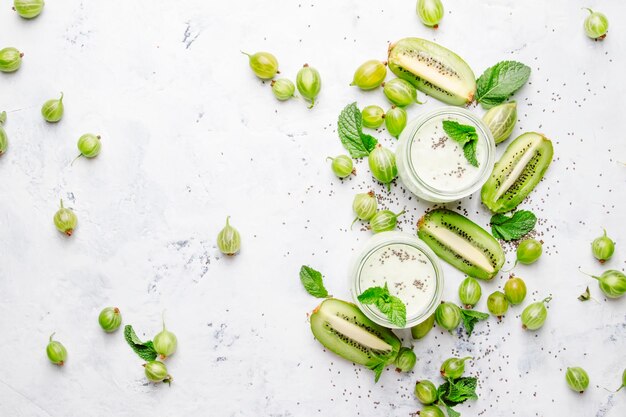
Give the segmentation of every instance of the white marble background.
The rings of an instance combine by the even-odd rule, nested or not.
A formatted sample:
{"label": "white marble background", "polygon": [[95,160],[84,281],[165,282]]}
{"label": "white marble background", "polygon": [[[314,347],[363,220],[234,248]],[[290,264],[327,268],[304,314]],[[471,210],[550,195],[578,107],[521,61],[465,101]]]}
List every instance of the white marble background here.
{"label": "white marble background", "polygon": [[[7,109],[10,150],[0,158],[0,410],[2,416],[349,416],[407,416],[419,408],[412,392],[416,379],[437,379],[439,363],[453,354],[476,356],[467,371],[480,378],[479,399],[458,408],[464,416],[521,416],[618,417],[626,415],[626,392],[612,394],[626,365],[626,300],[605,301],[594,282],[578,272],[578,266],[597,273],[603,269],[591,258],[589,243],[605,227],[618,243],[615,257],[604,267],[624,270],[626,263],[625,167],[624,110],[626,60],[626,3],[615,1],[475,1],[445,0],[446,16],[437,32],[421,26],[414,12],[414,1],[248,1],[165,0],[108,1],[48,0],[44,13],[32,22],[19,19],[11,10],[11,0],[0,0],[0,47],[15,46],[25,53],[22,69],[14,74],[0,74],[0,109]],[[511,309],[505,320],[479,324],[472,338],[435,331],[414,347],[420,359],[413,373],[400,375],[389,369],[375,386],[371,373],[324,351],[311,335],[306,314],[318,303],[300,288],[298,268],[306,263],[322,271],[333,295],[348,298],[347,272],[352,255],[371,234],[365,230],[349,230],[353,194],[372,187],[389,209],[409,208],[400,229],[414,233],[415,222],[430,205],[412,198],[399,184],[389,194],[372,182],[365,162],[358,165],[358,176],[343,182],[334,178],[324,157],[344,152],[334,129],[338,113],[350,101],[388,106],[381,91],[366,94],[348,87],[354,68],[367,59],[384,59],[388,42],[407,36],[420,36],[440,42],[462,55],[478,74],[501,59],[516,59],[532,66],[531,82],[517,94],[520,120],[515,131],[539,130],[555,141],[555,159],[545,179],[523,206],[538,213],[545,254],[536,265],[515,270],[529,284],[529,302],[553,294],[548,321],[542,331],[526,334],[520,326],[521,307]],[[122,333],[106,334],[96,325],[99,310],[115,304],[143,338],[158,333],[163,309],[170,329],[179,336],[179,350],[167,363],[175,380],[172,386],[146,384],[140,361],[124,342]],[[309,111],[303,101],[276,102],[267,86],[253,76],[241,51],[271,50],[279,59],[282,75],[292,78],[305,61],[320,70],[324,80],[318,106]],[[220,256],[214,240],[228,213],[243,235],[243,251],[231,260]],[[607,40],[597,43],[584,37],[582,5],[596,7],[608,15],[612,25]],[[52,217],[62,196],[78,215],[79,228],[70,240],[53,229]],[[102,135],[103,151],[96,159],[72,162],[78,137],[87,131]],[[38,113],[42,102],[65,92],[66,115],[59,125],[47,125]],[[583,396],[568,390],[563,371],[571,364],[586,367],[592,384]],[[61,369],[48,363],[44,349],[53,330],[69,351],[68,363]],[[478,223],[487,226],[489,215],[475,196],[449,206],[465,208]],[[446,298],[454,300],[462,274],[446,265]],[[433,100],[410,109],[411,117],[442,104]],[[576,298],[588,284],[597,300],[581,304]],[[486,294],[500,287],[505,275],[483,286]],[[392,148],[395,141],[383,131],[375,136]]]}

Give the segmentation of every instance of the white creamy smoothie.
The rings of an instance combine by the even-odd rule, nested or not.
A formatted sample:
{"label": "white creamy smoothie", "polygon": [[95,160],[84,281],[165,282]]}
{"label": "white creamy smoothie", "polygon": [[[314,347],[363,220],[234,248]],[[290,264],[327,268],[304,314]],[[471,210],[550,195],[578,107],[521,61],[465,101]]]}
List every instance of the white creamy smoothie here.
{"label": "white creamy smoothie", "polygon": [[430,305],[436,290],[436,272],[429,258],[419,249],[411,245],[400,243],[392,243],[374,250],[364,259],[360,273],[360,286],[361,290],[376,286],[383,287],[386,283],[391,294],[401,299],[406,305],[407,318],[415,317],[423,312]]}
{"label": "white creamy smoothie", "polygon": [[422,125],[416,133],[410,145],[410,161],[417,175],[429,186],[440,191],[451,192],[462,190],[475,183],[481,175],[488,156],[487,151],[487,142],[480,131],[476,129],[478,139],[476,143],[476,158],[478,162],[478,167],[473,166],[464,155],[463,147],[447,135],[443,128],[443,120],[449,120],[477,128],[471,120],[453,115],[440,115],[429,120]]}

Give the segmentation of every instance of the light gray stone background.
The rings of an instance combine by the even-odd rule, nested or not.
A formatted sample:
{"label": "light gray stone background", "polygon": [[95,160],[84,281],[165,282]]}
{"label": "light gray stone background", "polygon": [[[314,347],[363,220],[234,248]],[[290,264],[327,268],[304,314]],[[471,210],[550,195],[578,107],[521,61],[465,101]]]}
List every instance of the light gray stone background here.
{"label": "light gray stone background", "polygon": [[[615,1],[444,1],[447,12],[438,31],[423,27],[415,15],[415,1],[263,1],[48,0],[44,13],[34,21],[21,20],[11,9],[11,0],[0,0],[0,47],[15,46],[25,53],[22,67],[16,74],[0,74],[0,108],[8,111],[9,152],[0,158],[0,408],[1,416],[349,416],[407,416],[420,408],[412,393],[416,379],[438,379],[439,363],[453,355],[473,355],[466,372],[480,378],[479,399],[457,408],[465,416],[521,416],[618,417],[626,415],[626,392],[614,393],[626,364],[626,299],[606,301],[594,281],[577,272],[579,267],[594,272],[626,268],[625,166],[624,109],[626,61],[626,3]],[[414,234],[416,221],[432,204],[414,199],[399,183],[388,193],[372,180],[365,160],[357,164],[358,175],[343,182],[333,177],[325,156],[344,153],[334,128],[339,111],[349,103],[388,105],[381,91],[363,93],[348,86],[355,68],[366,59],[385,59],[388,42],[415,35],[439,42],[463,56],[477,74],[500,60],[516,59],[532,67],[531,81],[514,96],[519,104],[519,120],[514,135],[535,129],[553,139],[556,157],[545,178],[521,208],[533,210],[540,219],[536,229],[546,248],[538,263],[514,270],[529,286],[528,302],[554,295],[545,327],[536,333],[523,332],[520,322],[521,307],[512,308],[500,324],[494,318],[478,325],[472,337],[435,331],[414,346],[420,360],[412,373],[400,375],[390,368],[376,385],[371,372],[327,353],[311,335],[306,315],[319,303],[302,289],[297,272],[303,263],[323,271],[328,289],[337,297],[349,298],[348,271],[352,257],[371,235],[366,229],[349,230],[353,194],[373,188],[384,207],[408,210],[399,228]],[[172,386],[147,384],[139,358],[126,345],[121,331],[106,335],[97,324],[98,311],[111,304],[122,309],[124,323],[134,325],[141,338],[152,338],[160,329],[160,315],[165,309],[168,326],[179,338],[179,350],[166,362],[174,379]],[[302,100],[277,103],[268,86],[253,76],[241,51],[269,50],[279,58],[281,75],[293,79],[304,62],[320,70],[324,82],[318,105],[310,111]],[[220,256],[214,241],[228,214],[243,236],[243,251],[233,259]],[[585,38],[583,5],[595,7],[608,15],[612,26],[604,43]],[[57,232],[51,222],[60,197],[76,212],[80,225],[71,239]],[[602,268],[591,256],[590,244],[604,226],[617,243],[616,256]],[[102,135],[102,153],[94,160],[80,159],[71,167],[78,137],[87,131]],[[45,124],[39,113],[42,102],[65,92],[66,115],[58,125]],[[587,369],[592,383],[583,396],[569,390],[564,379],[565,368],[576,364]],[[65,367],[51,365],[44,354],[48,336],[55,331],[70,353]],[[476,195],[447,206],[464,208],[477,223],[488,226],[489,214]],[[454,301],[462,274],[445,264],[445,298]],[[426,104],[409,108],[411,118],[442,104],[431,98]],[[482,287],[486,294],[501,288],[506,273]],[[576,299],[588,284],[595,300],[583,303]],[[375,134],[386,146],[395,147],[395,140],[383,131]],[[515,255],[507,245],[507,268]],[[477,309],[487,310],[483,299]]]}

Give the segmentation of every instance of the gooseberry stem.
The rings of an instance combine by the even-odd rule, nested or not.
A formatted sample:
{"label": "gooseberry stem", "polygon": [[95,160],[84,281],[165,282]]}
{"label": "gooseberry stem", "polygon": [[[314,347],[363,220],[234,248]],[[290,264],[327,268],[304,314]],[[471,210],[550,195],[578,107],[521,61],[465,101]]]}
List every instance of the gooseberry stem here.
{"label": "gooseberry stem", "polygon": [[61,198],[60,201],[60,208],[64,208],[63,200]]}
{"label": "gooseberry stem", "polygon": [[358,215],[353,221],[350,226],[351,231],[353,226],[357,221],[358,219],[359,221],[359,219]]}
{"label": "gooseberry stem", "polygon": [[250,57],[252,56],[248,53],[243,51],[240,51],[241,53],[249,57]]}
{"label": "gooseberry stem", "polygon": [[406,210],[404,208],[402,211],[394,215],[397,217],[399,217],[404,214],[405,214]]}
{"label": "gooseberry stem", "polygon": [[52,342],[53,338],[53,336],[54,336],[56,332],[54,332],[50,335],[49,339],[49,342]]}
{"label": "gooseberry stem", "polygon": [[601,278],[587,273],[581,270],[579,266],[579,272],[580,272],[588,276],[597,280],[598,280],[600,279]]}
{"label": "gooseberry stem", "polygon": [[71,162],[70,166],[73,166],[74,162],[79,159],[79,158],[83,156],[83,154],[81,153]]}
{"label": "gooseberry stem", "polygon": [[542,299],[542,303],[548,303],[552,300],[552,296],[551,295],[549,296],[543,300]]}
{"label": "gooseberry stem", "polygon": [[63,92],[59,93],[61,94],[59,101],[60,102],[62,102],[64,97],[64,93]]}
{"label": "gooseberry stem", "polygon": [[592,9],[585,7],[584,7],[580,9],[586,10],[590,12],[590,14],[593,14],[594,13]]}

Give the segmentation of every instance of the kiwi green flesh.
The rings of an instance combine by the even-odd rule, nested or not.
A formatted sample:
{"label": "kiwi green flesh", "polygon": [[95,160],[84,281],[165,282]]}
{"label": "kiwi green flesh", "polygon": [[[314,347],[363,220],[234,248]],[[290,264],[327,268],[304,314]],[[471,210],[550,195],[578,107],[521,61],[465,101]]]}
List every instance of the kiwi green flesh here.
{"label": "kiwi green flesh", "polygon": [[418,224],[418,236],[442,259],[466,274],[475,278],[487,280],[492,279],[498,272],[504,263],[505,257],[501,246],[492,236],[479,226],[467,218],[455,212],[445,209],[437,209],[426,214]]}
{"label": "kiwi green flesh", "polygon": [[421,339],[427,335],[432,329],[434,325],[435,319],[435,314],[433,313],[423,322],[419,324],[412,327],[411,332],[413,339]]}
{"label": "kiwi green flesh", "polygon": [[392,45],[389,50],[388,64],[391,71],[397,76],[410,82],[421,91],[449,104],[462,105],[473,101],[476,89],[475,76],[471,69],[464,60],[453,52],[435,43],[420,38],[405,38]]}
{"label": "kiwi green flesh", "polygon": [[369,319],[353,304],[335,299],[329,299],[324,301],[310,317],[311,329],[316,339],[329,350],[352,362],[370,367],[374,367],[382,362],[386,364],[392,363],[395,359],[401,346],[401,342],[392,331],[376,324]]}
{"label": "kiwi green flesh", "polygon": [[481,190],[481,198],[483,202],[492,212],[501,213],[513,210],[524,200],[542,179],[552,160],[553,154],[553,149],[551,141],[540,134],[532,132],[523,134],[510,143],[502,157],[495,165],[492,174]]}

